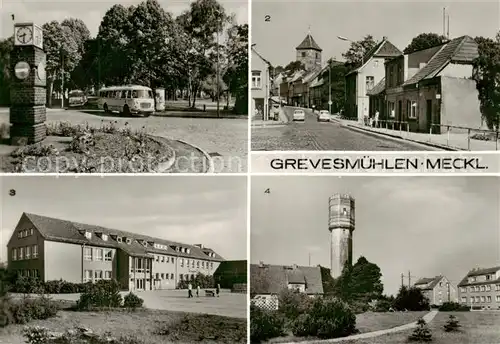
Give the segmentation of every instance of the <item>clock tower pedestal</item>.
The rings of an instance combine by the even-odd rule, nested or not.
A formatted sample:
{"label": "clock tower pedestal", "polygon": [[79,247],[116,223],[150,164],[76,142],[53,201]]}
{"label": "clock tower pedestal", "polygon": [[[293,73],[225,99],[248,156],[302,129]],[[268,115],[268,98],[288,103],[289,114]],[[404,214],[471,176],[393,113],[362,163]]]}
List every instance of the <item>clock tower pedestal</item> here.
{"label": "clock tower pedestal", "polygon": [[[10,141],[11,145],[19,146],[41,142],[46,138],[46,84],[45,66],[46,60],[46,55],[42,48],[41,31],[38,27],[32,24],[15,24],[15,30],[16,34],[15,39],[15,45],[11,55],[11,68],[14,72],[15,77],[11,86],[10,129]],[[26,32],[34,32],[33,36],[36,40],[26,40]]]}

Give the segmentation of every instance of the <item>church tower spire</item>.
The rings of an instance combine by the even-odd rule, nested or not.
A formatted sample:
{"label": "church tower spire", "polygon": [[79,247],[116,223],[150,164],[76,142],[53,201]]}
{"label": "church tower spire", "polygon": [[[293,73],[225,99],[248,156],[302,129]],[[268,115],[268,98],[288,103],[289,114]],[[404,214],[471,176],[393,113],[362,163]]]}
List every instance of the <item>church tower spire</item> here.
{"label": "church tower spire", "polygon": [[322,61],[322,50],[311,35],[311,27],[309,24],[308,30],[308,34],[300,44],[296,48],[296,60],[303,63],[307,71],[310,71],[321,67]]}

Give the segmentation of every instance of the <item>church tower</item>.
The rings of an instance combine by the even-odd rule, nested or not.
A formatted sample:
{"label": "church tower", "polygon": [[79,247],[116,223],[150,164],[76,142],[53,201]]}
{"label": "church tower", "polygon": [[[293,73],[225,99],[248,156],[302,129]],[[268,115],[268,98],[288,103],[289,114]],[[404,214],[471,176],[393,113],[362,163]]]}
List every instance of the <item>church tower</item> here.
{"label": "church tower", "polygon": [[322,50],[309,32],[300,45],[296,47],[296,60],[301,61],[304,65],[307,71],[310,71],[321,67],[322,61]]}
{"label": "church tower", "polygon": [[338,278],[341,274],[345,265],[347,264],[352,265],[352,250],[353,246],[352,241],[352,234],[355,228],[355,201],[350,195],[340,194],[336,194],[329,198],[329,230],[331,234],[330,242],[331,266],[331,276],[334,278]]}

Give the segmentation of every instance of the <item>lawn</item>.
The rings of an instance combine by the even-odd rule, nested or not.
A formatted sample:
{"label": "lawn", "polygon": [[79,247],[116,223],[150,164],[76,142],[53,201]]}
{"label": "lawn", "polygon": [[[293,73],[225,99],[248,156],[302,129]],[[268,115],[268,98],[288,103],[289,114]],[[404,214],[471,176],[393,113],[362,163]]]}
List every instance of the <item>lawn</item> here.
{"label": "lawn", "polygon": [[[368,312],[356,315],[356,327],[359,331],[359,333],[364,333],[393,328],[399,326],[414,322],[415,321],[429,312],[391,312],[383,313]],[[309,339],[312,340],[318,340],[315,338],[308,338],[294,337],[291,333],[289,336],[276,338],[270,340],[269,343],[284,343],[304,341]],[[369,342],[361,342],[360,343],[366,344]],[[353,342],[353,344],[358,344],[358,342]]]}
{"label": "lawn", "polygon": [[[434,319],[429,325],[433,339],[432,343],[437,344],[449,344],[464,343],[485,344],[500,343],[500,312],[496,311],[482,311],[480,312],[439,312]],[[367,339],[341,341],[342,344],[399,344],[407,342],[407,338],[413,330],[409,330]],[[444,333],[443,326],[447,321],[450,314],[455,315],[459,321],[462,327],[462,331],[457,333]]]}
{"label": "lawn", "polygon": [[[152,310],[140,310],[133,312],[120,311],[102,312],[86,312],[60,311],[57,317],[45,320],[38,320],[30,322],[27,326],[41,326],[56,332],[60,332],[77,327],[83,327],[91,329],[96,334],[110,333],[114,337],[129,336],[142,339],[144,343],[151,344],[176,343],[190,343],[203,341],[205,343],[246,343],[246,319],[240,319],[210,315]],[[0,343],[19,344],[25,343],[22,333],[24,325],[10,325],[5,328],[0,328]]]}

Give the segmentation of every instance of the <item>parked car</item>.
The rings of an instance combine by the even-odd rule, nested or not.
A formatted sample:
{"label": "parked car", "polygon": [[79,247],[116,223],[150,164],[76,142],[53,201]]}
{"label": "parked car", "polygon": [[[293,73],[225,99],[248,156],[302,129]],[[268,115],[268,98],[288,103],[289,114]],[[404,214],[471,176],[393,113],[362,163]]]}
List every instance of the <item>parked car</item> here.
{"label": "parked car", "polygon": [[69,107],[76,107],[83,106],[87,103],[87,99],[85,93],[81,90],[73,90],[68,93],[69,102]]}
{"label": "parked car", "polygon": [[305,121],[305,112],[303,110],[297,109],[298,110],[294,110],[293,117],[293,121]]}
{"label": "parked car", "polygon": [[331,117],[329,111],[327,110],[321,110],[318,115],[317,118],[318,122],[320,122],[324,121],[329,122]]}

